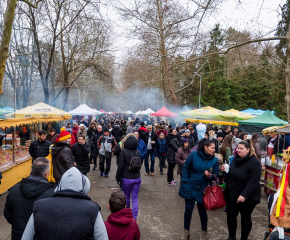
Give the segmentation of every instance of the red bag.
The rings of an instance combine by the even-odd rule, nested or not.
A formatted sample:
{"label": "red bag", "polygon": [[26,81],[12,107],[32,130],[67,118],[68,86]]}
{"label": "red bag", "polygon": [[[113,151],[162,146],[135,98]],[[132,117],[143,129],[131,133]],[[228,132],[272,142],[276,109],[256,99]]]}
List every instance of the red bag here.
{"label": "red bag", "polygon": [[217,182],[217,177],[216,179],[216,184],[213,186],[208,185],[205,189],[204,192],[203,202],[205,209],[209,210],[213,210],[222,208],[226,206],[226,204],[225,199],[223,194],[222,189]]}

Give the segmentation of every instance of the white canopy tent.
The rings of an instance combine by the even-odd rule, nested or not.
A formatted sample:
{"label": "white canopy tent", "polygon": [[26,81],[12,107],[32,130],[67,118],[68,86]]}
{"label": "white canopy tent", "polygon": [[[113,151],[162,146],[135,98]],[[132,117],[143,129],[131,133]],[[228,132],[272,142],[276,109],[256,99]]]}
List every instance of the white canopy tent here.
{"label": "white canopy tent", "polygon": [[140,114],[144,115],[148,115],[152,113],[154,113],[154,111],[150,108],[146,109],[148,110],[142,111],[142,113]]}
{"label": "white canopy tent", "polygon": [[133,114],[133,112],[129,110],[125,113],[128,114]]}
{"label": "white canopy tent", "polygon": [[95,110],[89,107],[85,104],[83,104],[74,109],[68,112],[71,113],[73,115],[78,115],[93,116],[97,115],[99,113],[95,112],[98,110]]}

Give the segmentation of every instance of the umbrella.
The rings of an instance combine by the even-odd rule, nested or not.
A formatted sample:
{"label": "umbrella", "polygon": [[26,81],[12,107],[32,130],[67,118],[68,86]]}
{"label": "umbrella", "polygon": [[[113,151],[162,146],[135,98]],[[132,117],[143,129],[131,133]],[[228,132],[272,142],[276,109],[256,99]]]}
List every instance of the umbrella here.
{"label": "umbrella", "polygon": [[180,116],[193,118],[202,119],[215,119],[232,118],[236,118],[230,114],[209,106],[208,107],[204,107],[199,109],[194,110],[181,113]]}

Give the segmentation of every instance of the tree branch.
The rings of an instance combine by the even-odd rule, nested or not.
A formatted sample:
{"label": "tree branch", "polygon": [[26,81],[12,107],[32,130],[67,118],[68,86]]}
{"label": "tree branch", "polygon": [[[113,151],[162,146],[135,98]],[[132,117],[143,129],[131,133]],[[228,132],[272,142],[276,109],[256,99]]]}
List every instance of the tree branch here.
{"label": "tree branch", "polygon": [[43,0],[39,0],[34,4],[33,4],[27,0],[17,0],[23,2],[24,2],[29,5],[29,6],[33,8],[37,8],[38,6],[38,4]]}

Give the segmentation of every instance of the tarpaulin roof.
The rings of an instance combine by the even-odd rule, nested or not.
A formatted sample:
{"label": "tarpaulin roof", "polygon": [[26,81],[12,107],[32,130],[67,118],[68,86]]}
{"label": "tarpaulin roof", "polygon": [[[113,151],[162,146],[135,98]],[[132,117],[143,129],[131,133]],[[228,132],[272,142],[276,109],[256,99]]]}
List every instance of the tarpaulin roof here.
{"label": "tarpaulin roof", "polygon": [[93,116],[97,114],[96,110],[93,109],[89,107],[85,104],[81,104],[83,105],[80,105],[76,108],[70,111],[69,113],[71,113],[73,115],[91,115]]}
{"label": "tarpaulin roof", "polygon": [[289,123],[275,116],[274,114],[267,110],[266,112],[261,115],[252,119],[238,121],[239,124],[257,126],[282,126],[287,124]]}
{"label": "tarpaulin roof", "polygon": [[202,119],[207,119],[224,120],[225,118],[229,119],[233,119],[235,118],[234,116],[230,114],[209,106],[198,109],[181,113],[180,116],[193,118]]}
{"label": "tarpaulin roof", "polygon": [[[25,108],[19,110],[15,112],[15,118],[32,117],[38,117],[57,116],[67,116],[71,117],[71,114],[60,109],[56,108],[44,103],[39,103],[32,106],[29,106]],[[7,119],[9,116],[10,118],[14,116],[14,113],[11,113],[6,115]]]}
{"label": "tarpaulin roof", "polygon": [[168,117],[176,117],[179,115],[169,111],[164,105],[160,110],[154,113],[149,114],[152,116]]}
{"label": "tarpaulin roof", "polygon": [[223,111],[226,112],[228,114],[232,115],[234,117],[238,120],[246,120],[254,118],[256,116],[251,115],[247,113],[242,112],[234,109],[230,109],[230,110]]}
{"label": "tarpaulin roof", "polygon": [[222,121],[210,120],[198,119],[194,119],[186,118],[185,121],[188,122],[206,123],[210,124],[223,125],[238,126],[239,124],[236,122],[230,122]]}
{"label": "tarpaulin roof", "polygon": [[[250,108],[242,111],[240,112],[251,114],[249,115],[255,116],[259,116],[263,114],[264,112],[265,114],[265,110],[257,109]],[[273,112],[272,110],[271,113],[275,114],[274,110]]]}

